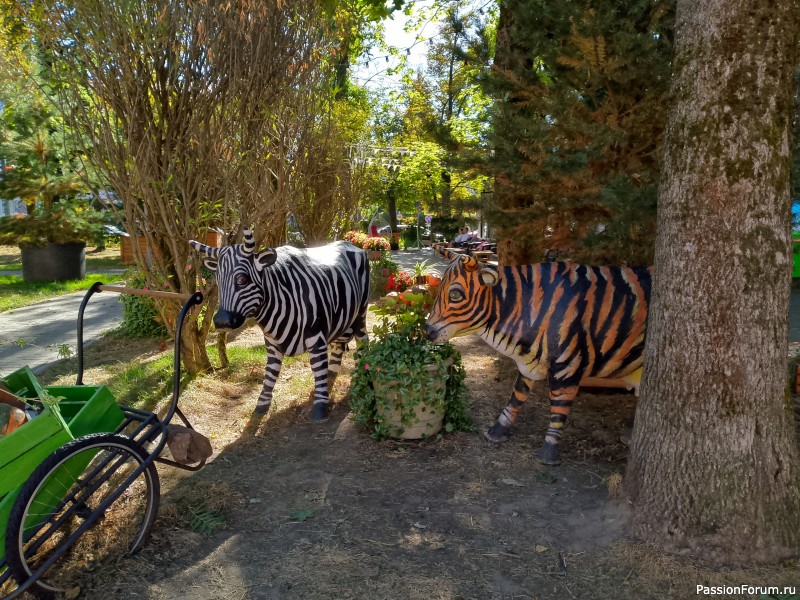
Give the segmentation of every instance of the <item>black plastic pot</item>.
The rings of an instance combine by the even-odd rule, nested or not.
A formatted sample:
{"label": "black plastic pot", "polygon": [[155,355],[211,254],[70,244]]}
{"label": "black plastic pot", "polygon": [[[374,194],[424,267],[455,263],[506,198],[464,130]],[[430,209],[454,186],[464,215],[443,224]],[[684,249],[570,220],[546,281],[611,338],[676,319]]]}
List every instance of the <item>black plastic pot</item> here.
{"label": "black plastic pot", "polygon": [[40,281],[62,281],[76,279],[83,279],[85,275],[85,242],[60,244],[52,243],[42,246],[37,246],[26,244],[20,245],[22,262],[23,280],[27,282]]}

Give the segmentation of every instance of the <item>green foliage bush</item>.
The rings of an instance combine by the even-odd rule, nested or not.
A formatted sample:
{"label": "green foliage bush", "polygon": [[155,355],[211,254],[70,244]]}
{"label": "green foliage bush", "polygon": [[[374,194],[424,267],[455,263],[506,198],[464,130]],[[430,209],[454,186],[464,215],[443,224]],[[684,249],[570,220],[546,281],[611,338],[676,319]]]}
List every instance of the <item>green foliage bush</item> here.
{"label": "green foliage bush", "polygon": [[[428,340],[424,329],[425,317],[431,300],[424,294],[405,294],[405,302],[389,296],[371,308],[382,320],[374,327],[372,340],[360,345],[356,355],[356,366],[352,380],[350,406],[355,422],[365,426],[373,438],[380,439],[396,434],[387,423],[387,415],[382,411],[390,408],[389,400],[382,394],[376,392],[376,384],[381,384],[383,389],[393,389],[402,400],[402,405],[392,407],[400,411],[404,426],[413,426],[415,407],[422,402],[444,413],[444,431],[471,430],[473,425],[466,411],[465,373],[460,354],[456,347],[449,343],[437,345]],[[446,382],[444,399],[441,404],[426,395],[436,381]]]}
{"label": "green foliage bush", "polygon": [[[120,300],[123,304],[123,318],[120,330],[123,335],[130,338],[159,337],[167,337],[168,332],[161,319],[155,306],[153,298],[145,296],[120,295]],[[146,284],[144,277],[139,272],[132,272],[126,278],[127,286],[133,288],[145,288]]]}
{"label": "green foliage bush", "polygon": [[403,230],[401,239],[402,239],[404,248],[409,248],[414,247],[417,241],[417,231],[416,227],[409,227]]}
{"label": "green foliage bush", "polygon": [[439,233],[444,235],[446,241],[452,241],[457,234],[460,227],[463,227],[463,223],[458,219],[451,217],[442,217],[436,216],[432,218],[430,229],[434,233]]}

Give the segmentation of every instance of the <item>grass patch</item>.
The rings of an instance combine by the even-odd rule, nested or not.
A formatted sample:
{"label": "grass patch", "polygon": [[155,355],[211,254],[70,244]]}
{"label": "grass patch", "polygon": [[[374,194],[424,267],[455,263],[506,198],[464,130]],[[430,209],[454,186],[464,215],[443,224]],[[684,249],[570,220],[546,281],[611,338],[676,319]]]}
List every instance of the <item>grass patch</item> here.
{"label": "grass patch", "polygon": [[203,535],[209,535],[217,529],[225,527],[228,521],[227,514],[236,506],[242,503],[241,494],[233,489],[228,483],[224,482],[185,481],[174,488],[165,498],[160,510],[159,520],[170,527],[177,527],[190,530]]}
{"label": "grass patch", "polygon": [[[125,405],[145,410],[154,411],[161,401],[172,394],[173,368],[173,355],[169,352],[165,352],[162,356],[147,362],[133,362],[128,365],[120,372],[109,379],[106,384],[119,403]],[[190,376],[184,374],[181,383],[181,390],[183,390]]]}
{"label": "grass patch", "polygon": [[109,275],[91,274],[80,280],[74,280],[59,282],[24,282],[21,276],[0,276],[0,313],[39,302],[44,300],[73,292],[86,290],[96,282],[109,282]]}
{"label": "grass patch", "polygon": [[[229,364],[224,373],[225,378],[233,378],[243,382],[249,382],[260,383],[263,379],[266,356],[266,352],[264,346],[237,346],[227,345]],[[296,356],[283,356],[282,370],[289,367],[299,361],[308,360],[310,355],[306,354]],[[208,346],[207,350],[212,363],[219,364],[219,358],[216,346]],[[254,377],[252,371],[257,371]]]}

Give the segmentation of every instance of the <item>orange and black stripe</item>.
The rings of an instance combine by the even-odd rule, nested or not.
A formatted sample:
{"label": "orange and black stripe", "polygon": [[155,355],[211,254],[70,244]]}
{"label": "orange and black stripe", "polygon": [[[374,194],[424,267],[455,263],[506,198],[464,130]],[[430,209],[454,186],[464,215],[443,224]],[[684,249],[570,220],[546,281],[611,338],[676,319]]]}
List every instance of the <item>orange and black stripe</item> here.
{"label": "orange and black stripe", "polygon": [[517,363],[519,374],[509,403],[485,436],[492,441],[505,441],[534,380],[548,379],[551,419],[538,460],[547,464],[558,464],[558,441],[583,378],[621,378],[641,368],[651,283],[650,269],[615,267],[596,267],[566,263],[551,263],[493,268],[483,267],[472,258],[461,256],[452,262],[443,277],[439,294],[428,319],[428,334],[435,341],[444,341],[458,335],[476,333],[491,346]]}

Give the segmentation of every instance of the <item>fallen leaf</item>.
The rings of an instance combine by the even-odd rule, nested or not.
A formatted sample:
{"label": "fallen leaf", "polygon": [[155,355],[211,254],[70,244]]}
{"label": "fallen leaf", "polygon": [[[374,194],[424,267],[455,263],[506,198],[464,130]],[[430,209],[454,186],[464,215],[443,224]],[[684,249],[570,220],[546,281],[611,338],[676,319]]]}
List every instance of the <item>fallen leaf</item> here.
{"label": "fallen leaf", "polygon": [[66,591],[65,596],[66,600],[73,600],[79,596],[81,592],[81,588],[79,586],[75,586]]}
{"label": "fallen leaf", "polygon": [[548,550],[548,547],[541,545],[536,545],[535,547],[535,551],[538,553],[542,553]]}
{"label": "fallen leaf", "polygon": [[314,516],[314,509],[305,509],[296,511],[289,516],[293,520],[302,522]]}

